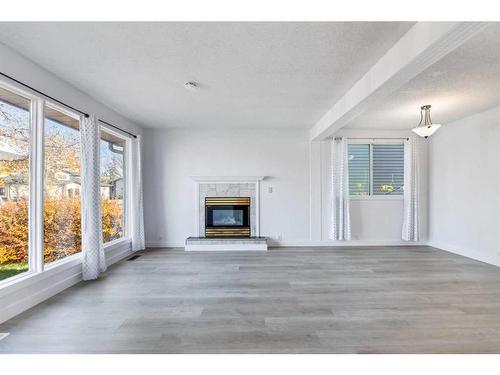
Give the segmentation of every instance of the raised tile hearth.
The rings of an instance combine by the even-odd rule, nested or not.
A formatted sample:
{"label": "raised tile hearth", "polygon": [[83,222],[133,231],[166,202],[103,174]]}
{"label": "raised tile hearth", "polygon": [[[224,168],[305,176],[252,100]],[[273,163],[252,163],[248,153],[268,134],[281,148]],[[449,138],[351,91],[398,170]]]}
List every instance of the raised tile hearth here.
{"label": "raised tile hearth", "polygon": [[190,237],[186,239],[185,246],[185,251],[267,251],[268,247],[266,237],[229,238],[220,238],[198,237]]}

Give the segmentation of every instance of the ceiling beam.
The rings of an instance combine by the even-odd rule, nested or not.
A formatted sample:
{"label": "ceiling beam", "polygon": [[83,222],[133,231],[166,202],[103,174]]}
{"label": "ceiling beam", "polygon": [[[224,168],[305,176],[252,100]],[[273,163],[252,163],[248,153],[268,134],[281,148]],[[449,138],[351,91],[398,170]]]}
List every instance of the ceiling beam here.
{"label": "ceiling beam", "polygon": [[489,24],[484,22],[418,22],[358,81],[344,95],[310,130],[310,140],[322,140],[332,135],[362,113],[380,103],[390,94],[400,88],[407,82],[422,72],[427,68],[461,45],[470,38],[483,30]]}

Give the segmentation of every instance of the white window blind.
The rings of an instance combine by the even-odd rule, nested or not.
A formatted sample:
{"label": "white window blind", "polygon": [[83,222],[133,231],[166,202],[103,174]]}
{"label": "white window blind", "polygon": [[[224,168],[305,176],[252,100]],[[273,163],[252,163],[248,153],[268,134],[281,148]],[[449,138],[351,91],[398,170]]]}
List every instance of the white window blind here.
{"label": "white window blind", "polygon": [[361,196],[369,195],[370,191],[370,144],[348,144],[348,156],[349,178],[349,187],[350,195]]}
{"label": "white window blind", "polygon": [[404,144],[348,144],[349,162],[349,188],[351,196],[386,195],[402,195],[404,182]]}
{"label": "white window blind", "polygon": [[373,160],[372,165],[373,195],[403,195],[404,169],[404,146],[401,144],[372,144],[372,154]]}

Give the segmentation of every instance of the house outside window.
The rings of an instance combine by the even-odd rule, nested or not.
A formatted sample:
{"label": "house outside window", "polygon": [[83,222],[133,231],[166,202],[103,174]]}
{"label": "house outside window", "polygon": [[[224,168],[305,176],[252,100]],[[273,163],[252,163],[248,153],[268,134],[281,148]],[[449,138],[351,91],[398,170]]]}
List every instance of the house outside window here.
{"label": "house outside window", "polygon": [[31,122],[31,109],[32,103],[30,99],[14,91],[0,86],[0,282],[30,271],[30,243],[28,233],[28,228],[31,222],[29,209],[30,205],[30,176],[31,170],[30,165],[32,133]]}
{"label": "house outside window", "polygon": [[60,108],[46,104],[44,110],[45,115],[44,124],[44,162],[45,166],[44,185],[44,263],[51,263],[81,252],[81,204],[80,195],[75,192],[80,190],[81,181],[80,172],[81,163],[80,158],[80,126],[79,117]]}
{"label": "house outside window", "polygon": [[126,208],[126,190],[128,139],[109,129],[102,127],[101,130],[100,153],[101,206],[103,229],[103,242],[108,243],[123,238],[127,235],[125,218]]}

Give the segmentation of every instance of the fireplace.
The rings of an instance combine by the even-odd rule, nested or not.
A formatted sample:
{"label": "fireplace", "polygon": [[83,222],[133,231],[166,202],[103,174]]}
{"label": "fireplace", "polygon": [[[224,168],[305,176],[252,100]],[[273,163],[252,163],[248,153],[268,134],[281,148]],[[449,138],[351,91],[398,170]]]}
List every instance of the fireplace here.
{"label": "fireplace", "polygon": [[251,232],[250,223],[250,197],[205,197],[205,237],[250,237]]}

